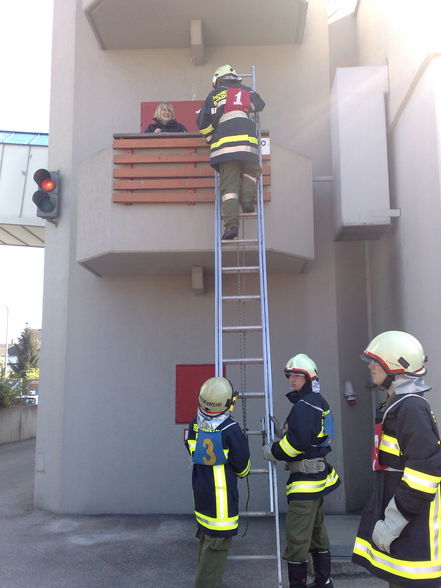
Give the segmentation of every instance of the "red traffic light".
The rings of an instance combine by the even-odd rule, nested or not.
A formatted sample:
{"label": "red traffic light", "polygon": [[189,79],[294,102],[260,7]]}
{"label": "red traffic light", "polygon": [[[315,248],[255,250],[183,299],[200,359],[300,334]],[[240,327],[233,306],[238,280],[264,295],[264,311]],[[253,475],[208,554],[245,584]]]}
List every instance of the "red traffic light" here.
{"label": "red traffic light", "polygon": [[59,171],[48,171],[47,169],[41,168],[36,171],[33,176],[34,180],[38,186],[38,190],[33,194],[32,199],[37,208],[37,216],[45,219],[55,224],[59,214],[60,182],[60,176]]}
{"label": "red traffic light", "polygon": [[49,192],[54,190],[56,186],[56,183],[53,178],[51,174],[48,170],[41,168],[36,171],[33,176],[34,180],[42,190]]}

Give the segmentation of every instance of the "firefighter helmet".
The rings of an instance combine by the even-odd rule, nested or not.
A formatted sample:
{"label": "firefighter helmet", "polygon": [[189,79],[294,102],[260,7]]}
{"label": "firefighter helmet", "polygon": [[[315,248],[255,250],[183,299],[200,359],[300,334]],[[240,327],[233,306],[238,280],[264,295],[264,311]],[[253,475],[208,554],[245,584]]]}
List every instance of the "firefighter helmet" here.
{"label": "firefighter helmet", "polygon": [[404,374],[415,376],[422,376],[427,372],[424,364],[427,360],[422,346],[416,338],[408,333],[400,331],[386,331],[375,337],[369,344],[362,355],[363,359],[369,362],[372,360],[377,362],[384,370],[388,375]]}
{"label": "firefighter helmet", "polygon": [[208,415],[218,415],[223,413],[227,410],[232,410],[237,396],[230,381],[222,377],[212,377],[204,382],[201,386],[198,399],[201,410]]}
{"label": "firefighter helmet", "polygon": [[213,88],[216,88],[219,79],[221,78],[232,79],[236,79],[240,81],[243,78],[240,78],[234,68],[227,64],[218,68],[215,72],[213,76],[212,82]]}
{"label": "firefighter helmet", "polygon": [[310,357],[305,354],[299,354],[289,359],[285,367],[284,372],[288,379],[290,374],[297,374],[306,376],[311,381],[318,378],[318,373],[316,365],[314,361]]}

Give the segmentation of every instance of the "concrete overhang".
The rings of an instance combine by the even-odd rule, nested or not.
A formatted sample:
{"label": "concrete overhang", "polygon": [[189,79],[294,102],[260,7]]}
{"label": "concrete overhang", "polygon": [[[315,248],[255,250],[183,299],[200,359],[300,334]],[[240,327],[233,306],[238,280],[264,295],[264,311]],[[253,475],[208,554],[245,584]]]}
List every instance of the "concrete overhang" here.
{"label": "concrete overhang", "polygon": [[203,0],[187,0],[181,3],[174,0],[83,0],[83,9],[93,31],[101,48],[113,50],[191,48],[196,62],[202,60],[204,47],[272,45],[302,43],[306,19],[308,0],[226,0],[220,3]]}

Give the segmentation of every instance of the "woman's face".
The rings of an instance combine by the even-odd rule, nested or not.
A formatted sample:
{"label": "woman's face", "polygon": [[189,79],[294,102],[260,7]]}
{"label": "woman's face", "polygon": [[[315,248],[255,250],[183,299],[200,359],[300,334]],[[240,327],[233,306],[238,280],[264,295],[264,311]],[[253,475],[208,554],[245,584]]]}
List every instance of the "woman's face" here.
{"label": "woman's face", "polygon": [[172,119],[172,115],[168,107],[164,106],[162,106],[160,112],[160,119],[163,123],[167,123],[168,122]]}
{"label": "woman's face", "polygon": [[297,391],[301,390],[306,381],[306,377],[300,374],[289,374],[289,378],[290,386],[292,390]]}
{"label": "woman's face", "polygon": [[368,365],[371,375],[372,383],[380,387],[388,375],[381,365],[375,361],[370,361]]}

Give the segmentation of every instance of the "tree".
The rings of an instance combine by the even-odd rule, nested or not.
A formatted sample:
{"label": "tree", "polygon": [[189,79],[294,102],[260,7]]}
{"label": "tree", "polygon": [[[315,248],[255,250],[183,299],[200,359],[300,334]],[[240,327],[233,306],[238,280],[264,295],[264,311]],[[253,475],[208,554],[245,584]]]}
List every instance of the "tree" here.
{"label": "tree", "polygon": [[0,377],[0,408],[2,408],[13,405],[15,401],[17,395],[17,391],[13,389],[13,387],[2,377]]}
{"label": "tree", "polygon": [[38,368],[39,355],[36,341],[32,331],[27,325],[19,337],[18,343],[15,345],[17,352],[17,363],[11,365],[12,371],[20,378],[26,378],[26,372],[31,369]]}

